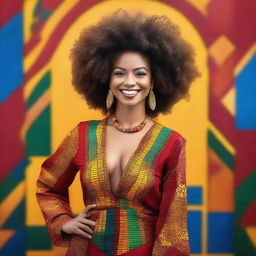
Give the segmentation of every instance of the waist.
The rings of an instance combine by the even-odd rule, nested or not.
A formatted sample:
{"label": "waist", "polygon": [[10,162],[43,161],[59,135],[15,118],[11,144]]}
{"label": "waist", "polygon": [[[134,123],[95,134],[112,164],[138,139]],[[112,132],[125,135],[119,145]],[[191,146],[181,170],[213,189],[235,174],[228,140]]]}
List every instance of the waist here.
{"label": "waist", "polygon": [[154,236],[156,217],[146,214],[139,210],[132,208],[112,208],[99,210],[95,214],[93,218],[96,222],[96,226],[91,240],[93,244],[103,251],[108,255],[112,255],[114,252],[118,255],[139,247],[147,242],[148,240],[153,238]]}

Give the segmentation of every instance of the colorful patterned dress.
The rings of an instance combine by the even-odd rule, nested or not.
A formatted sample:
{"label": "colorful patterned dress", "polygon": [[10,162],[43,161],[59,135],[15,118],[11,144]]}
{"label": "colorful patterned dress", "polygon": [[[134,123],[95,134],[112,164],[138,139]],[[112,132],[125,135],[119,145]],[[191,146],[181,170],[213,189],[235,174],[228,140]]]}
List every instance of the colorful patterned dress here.
{"label": "colorful patterned dress", "polygon": [[[156,122],[151,127],[142,138],[138,146],[129,160],[116,191],[112,193],[109,176],[106,170],[106,156],[105,151],[107,118],[100,120],[92,120],[80,122],[63,140],[56,151],[43,162],[40,175],[37,181],[37,198],[45,219],[49,234],[53,243],[58,246],[68,246],[67,255],[74,256],[102,256],[106,255],[145,256],[159,256],[163,255],[178,256],[186,256],[190,254],[187,226],[187,193],[185,173],[186,165],[185,144],[186,140],[179,133]],[[69,204],[68,189],[78,171],[83,192],[84,205],[97,203],[97,207],[90,211],[90,219],[96,222],[96,226],[92,238],[88,239],[78,235],[66,235],[61,232],[62,225],[74,217]]]}

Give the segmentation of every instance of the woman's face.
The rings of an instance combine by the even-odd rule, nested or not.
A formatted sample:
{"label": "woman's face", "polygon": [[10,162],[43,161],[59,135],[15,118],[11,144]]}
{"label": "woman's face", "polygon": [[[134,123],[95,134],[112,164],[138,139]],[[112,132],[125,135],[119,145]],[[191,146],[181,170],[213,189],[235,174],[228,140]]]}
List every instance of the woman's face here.
{"label": "woman's face", "polygon": [[145,56],[137,52],[127,51],[118,56],[114,63],[111,75],[110,82],[110,88],[113,94],[116,98],[119,104],[130,106],[134,106],[138,104],[145,104],[145,100],[150,91],[151,85],[151,72],[150,67],[148,61]]}

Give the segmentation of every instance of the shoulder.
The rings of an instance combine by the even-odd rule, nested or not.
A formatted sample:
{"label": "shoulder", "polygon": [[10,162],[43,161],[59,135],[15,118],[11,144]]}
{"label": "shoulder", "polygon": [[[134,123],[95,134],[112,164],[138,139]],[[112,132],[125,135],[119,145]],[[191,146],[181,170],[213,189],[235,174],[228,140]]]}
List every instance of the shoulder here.
{"label": "shoulder", "polygon": [[76,126],[77,128],[81,128],[89,126],[94,126],[101,122],[103,120],[101,119],[89,119],[91,120],[87,120],[79,121]]}
{"label": "shoulder", "polygon": [[186,143],[186,139],[184,135],[181,132],[171,128],[167,126],[161,125],[163,124],[157,123],[161,126],[162,130],[164,130],[168,133],[170,134],[169,139],[170,140],[174,143],[172,144],[184,144]]}
{"label": "shoulder", "polygon": [[95,124],[103,121],[105,119],[92,119],[88,120],[81,121],[77,124],[81,125],[84,125]]}
{"label": "shoulder", "polygon": [[97,130],[99,126],[100,122],[102,125],[102,123],[104,119],[92,119],[90,120],[85,120],[78,122],[75,128],[78,132],[80,137],[83,138],[85,134],[89,135],[90,134],[94,134]]}

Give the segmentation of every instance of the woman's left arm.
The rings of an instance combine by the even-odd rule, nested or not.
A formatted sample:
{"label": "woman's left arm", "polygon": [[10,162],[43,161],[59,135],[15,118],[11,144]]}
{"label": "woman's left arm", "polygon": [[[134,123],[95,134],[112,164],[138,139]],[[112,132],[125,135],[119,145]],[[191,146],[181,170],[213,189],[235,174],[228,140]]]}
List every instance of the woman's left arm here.
{"label": "woman's left arm", "polygon": [[189,241],[187,227],[187,198],[186,175],[186,159],[185,146],[186,140],[180,135],[173,146],[174,150],[169,158],[167,169],[164,179],[162,198],[160,206],[160,210],[156,228],[156,236],[152,256],[186,256],[190,255]]}

